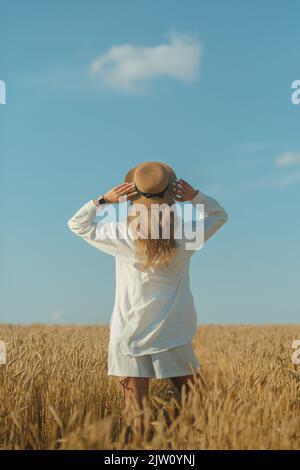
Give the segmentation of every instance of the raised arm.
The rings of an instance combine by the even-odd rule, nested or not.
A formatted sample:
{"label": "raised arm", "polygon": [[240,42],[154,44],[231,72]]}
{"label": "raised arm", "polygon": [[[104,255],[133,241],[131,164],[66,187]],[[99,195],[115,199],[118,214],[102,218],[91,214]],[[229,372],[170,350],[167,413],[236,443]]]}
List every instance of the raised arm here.
{"label": "raised arm", "polygon": [[197,194],[190,202],[193,204],[204,204],[204,243],[216,232],[217,232],[228,219],[228,215],[225,210],[215,199],[210,196],[206,195],[199,190]]}
{"label": "raised arm", "polygon": [[69,229],[88,243],[98,249],[112,255],[116,255],[118,250],[118,237],[116,231],[116,225],[112,223],[99,223],[95,221],[98,207],[100,211],[106,209],[108,204],[121,202],[124,195],[129,199],[137,193],[133,191],[132,186],[126,183],[113,188],[103,196],[105,204],[99,206],[98,199],[91,200],[84,204],[67,222]]}
{"label": "raised arm", "polygon": [[228,219],[228,215],[223,207],[213,198],[205,194],[199,190],[194,189],[191,185],[184,180],[180,178],[175,184],[176,200],[183,202],[190,201],[193,205],[200,204],[204,204],[204,244]]}

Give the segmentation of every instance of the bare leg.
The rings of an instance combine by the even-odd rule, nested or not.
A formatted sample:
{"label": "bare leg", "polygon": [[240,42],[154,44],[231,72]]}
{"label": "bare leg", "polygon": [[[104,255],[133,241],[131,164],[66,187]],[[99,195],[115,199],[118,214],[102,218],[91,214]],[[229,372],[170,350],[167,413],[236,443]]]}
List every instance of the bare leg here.
{"label": "bare leg", "polygon": [[187,395],[191,390],[190,385],[195,383],[193,375],[189,375],[187,376],[172,377],[171,379],[173,383],[177,389],[180,395],[181,395],[183,388],[185,387]]}
{"label": "bare leg", "polygon": [[[120,380],[123,389],[125,406],[124,413],[126,429],[126,437],[125,435],[126,442],[130,442],[132,438],[132,429],[129,423],[132,419],[134,412],[141,409],[143,404],[143,400],[148,397],[149,389],[149,378],[137,377],[125,377]],[[143,420],[141,423],[141,432],[143,432]]]}

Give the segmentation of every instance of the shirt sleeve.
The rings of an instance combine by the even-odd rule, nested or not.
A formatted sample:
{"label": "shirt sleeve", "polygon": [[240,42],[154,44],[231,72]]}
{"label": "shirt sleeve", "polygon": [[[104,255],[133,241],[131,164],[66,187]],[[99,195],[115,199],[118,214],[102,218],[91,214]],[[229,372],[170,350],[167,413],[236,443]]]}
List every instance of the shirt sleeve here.
{"label": "shirt sleeve", "polygon": [[228,219],[228,215],[224,208],[213,198],[207,195],[200,191],[198,191],[197,195],[190,201],[193,205],[202,204],[204,205],[204,243],[216,232],[223,226]]}
{"label": "shirt sleeve", "polygon": [[222,227],[224,223],[228,220],[228,216],[224,208],[213,198],[199,191],[198,192],[195,197],[190,201],[196,208],[196,218],[194,218],[190,221],[184,222],[183,230],[184,232],[184,254],[190,256],[198,250],[202,248],[206,241]]}
{"label": "shirt sleeve", "polygon": [[69,219],[67,223],[70,230],[91,245],[98,249],[111,255],[116,256],[118,252],[118,239],[117,235],[116,224],[112,222],[106,223],[101,223],[94,221],[98,210],[99,212],[104,210],[107,205],[96,206],[93,200],[90,200],[77,211],[74,216]]}

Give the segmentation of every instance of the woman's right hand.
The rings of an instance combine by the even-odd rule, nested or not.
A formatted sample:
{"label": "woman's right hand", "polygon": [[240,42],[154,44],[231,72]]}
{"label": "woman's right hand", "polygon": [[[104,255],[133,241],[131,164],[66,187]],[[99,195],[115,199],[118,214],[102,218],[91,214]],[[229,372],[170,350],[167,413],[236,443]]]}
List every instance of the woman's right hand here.
{"label": "woman's right hand", "polygon": [[133,183],[124,183],[114,187],[108,191],[103,195],[104,198],[107,203],[118,203],[122,202],[127,199],[131,199],[139,193],[136,191],[135,184]]}

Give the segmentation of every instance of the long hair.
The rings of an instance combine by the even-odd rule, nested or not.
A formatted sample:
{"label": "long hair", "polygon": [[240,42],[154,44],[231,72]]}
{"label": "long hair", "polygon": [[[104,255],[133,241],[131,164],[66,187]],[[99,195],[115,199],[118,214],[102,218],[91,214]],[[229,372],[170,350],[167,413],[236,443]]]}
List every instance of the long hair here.
{"label": "long hair", "polygon": [[137,257],[142,261],[142,269],[146,269],[155,266],[168,265],[175,253],[178,246],[175,237],[175,207],[167,204],[161,205],[153,204],[148,207],[140,204],[138,209],[135,203],[130,207],[138,213],[138,218],[131,211],[127,219],[128,223],[134,228],[136,252]]}

